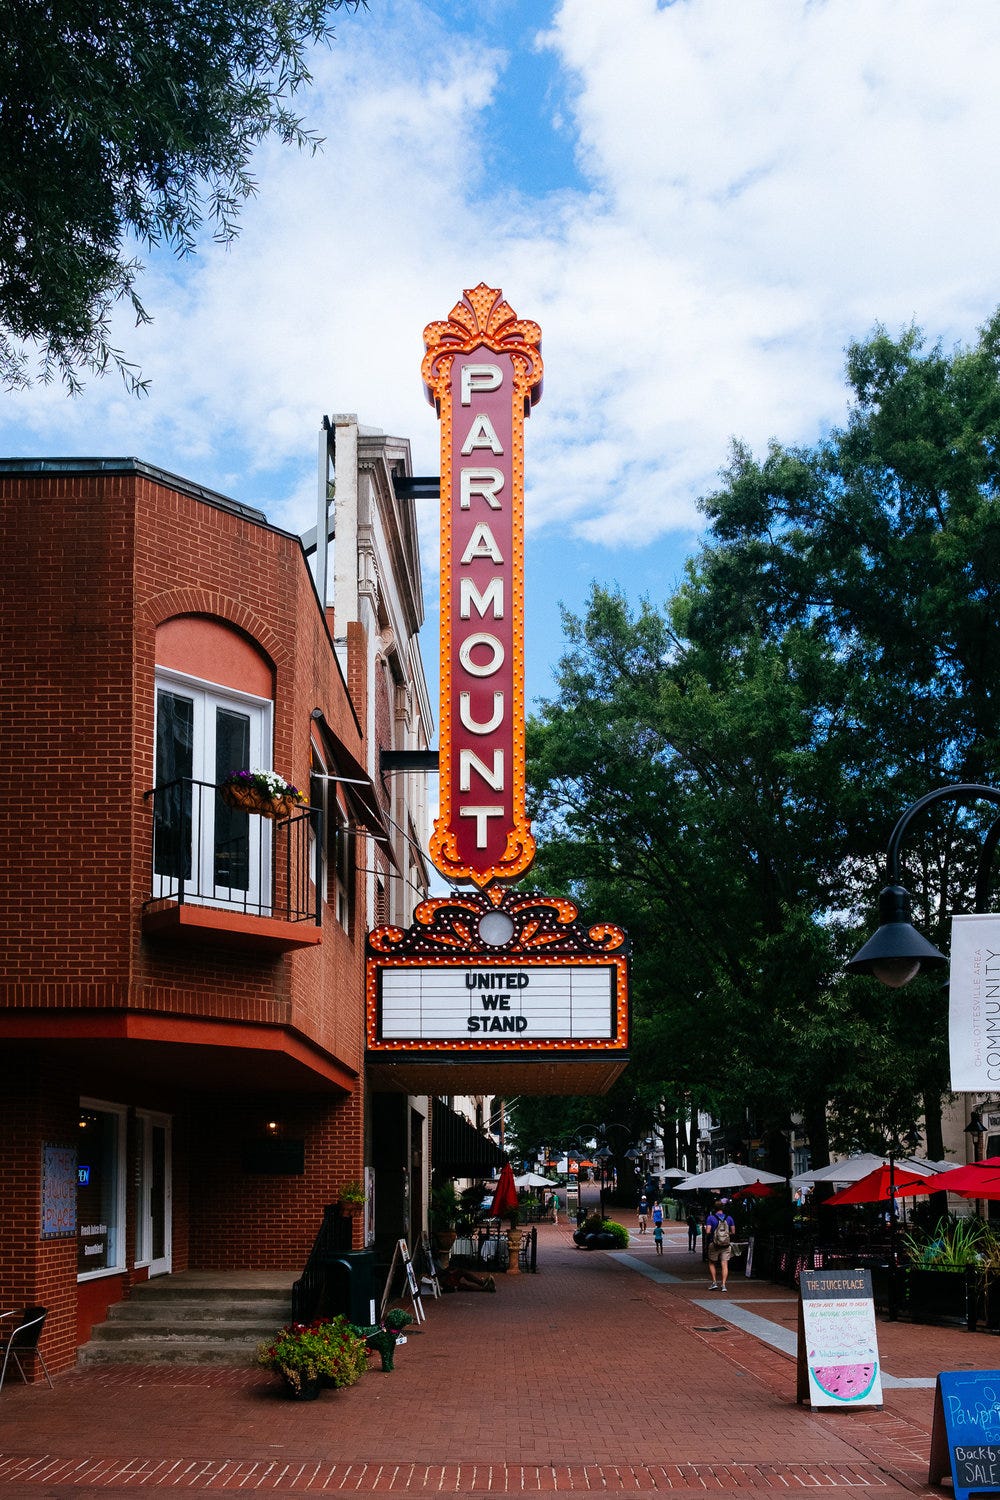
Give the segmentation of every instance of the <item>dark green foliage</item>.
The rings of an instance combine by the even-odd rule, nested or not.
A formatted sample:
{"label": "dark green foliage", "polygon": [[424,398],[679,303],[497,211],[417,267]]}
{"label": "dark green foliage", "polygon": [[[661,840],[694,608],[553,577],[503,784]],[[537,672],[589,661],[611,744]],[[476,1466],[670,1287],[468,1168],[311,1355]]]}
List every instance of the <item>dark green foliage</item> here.
{"label": "dark green foliage", "polygon": [[[926,350],[916,329],[893,341],[882,329],[848,351],[854,402],[848,427],[810,450],[772,447],[761,462],[737,444],[721,488],[704,502],[710,530],[678,593],[660,609],[595,586],[585,618],[565,621],[569,647],[558,672],[558,692],[530,728],[529,749],[541,882],[571,892],[587,913],[625,924],[634,940],[635,1079],[644,1091],[721,1109],[732,1120],[748,1109],[761,1135],[784,1128],[791,1111],[804,1111],[816,1143],[829,1107],[837,1144],[875,1147],[904,1142],[925,1108],[932,1156],[946,1071],[946,1002],[932,980],[896,993],[842,975],[842,962],[871,930],[888,834],[903,808],[930,789],[955,779],[994,779],[1000,769],[1000,527],[996,504],[1000,398],[1000,314],[970,351]],[[931,940],[946,944],[943,916],[967,909],[979,840],[991,815],[949,807],[927,815],[908,841],[908,879]]]}
{"label": "dark green foliage", "polygon": [[118,368],[133,392],[144,388],[133,366],[108,343],[110,311],[120,299],[130,303],[138,322],[149,321],[135,289],[141,265],[126,247],[130,236],[146,247],[166,244],[180,256],[192,252],[206,220],[220,243],[234,239],[240,207],[257,189],[250,165],[254,148],[268,137],[314,150],[319,143],[290,109],[290,100],[310,77],[305,60],[309,46],[332,39],[331,13],[345,4],[355,9],[360,0],[100,0],[0,0],[0,380],[7,389],[30,384],[36,354],[42,380],[59,376],[72,391],[80,387],[80,372]]}

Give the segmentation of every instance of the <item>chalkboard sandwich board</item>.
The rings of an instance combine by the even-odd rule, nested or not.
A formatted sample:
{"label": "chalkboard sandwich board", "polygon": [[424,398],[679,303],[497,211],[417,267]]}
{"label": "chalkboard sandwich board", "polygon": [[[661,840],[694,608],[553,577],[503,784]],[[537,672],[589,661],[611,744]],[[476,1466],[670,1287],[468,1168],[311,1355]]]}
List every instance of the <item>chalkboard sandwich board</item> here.
{"label": "chalkboard sandwich board", "polygon": [[1000,1370],[940,1372],[936,1383],[928,1483],[940,1484],[950,1470],[956,1500],[962,1500],[971,1493],[1000,1493]]}

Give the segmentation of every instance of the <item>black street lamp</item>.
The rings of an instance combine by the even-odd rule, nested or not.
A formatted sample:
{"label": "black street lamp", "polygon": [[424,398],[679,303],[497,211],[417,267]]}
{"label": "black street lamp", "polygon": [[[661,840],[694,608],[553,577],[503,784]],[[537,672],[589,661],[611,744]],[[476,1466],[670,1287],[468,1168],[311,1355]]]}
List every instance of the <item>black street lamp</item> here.
{"label": "black street lamp", "polygon": [[[848,973],[872,975],[891,988],[899,988],[911,981],[917,974],[947,967],[948,960],[911,925],[910,893],[902,886],[900,853],[903,837],[915,817],[924,809],[940,801],[1000,803],[1000,790],[977,783],[959,783],[933,790],[907,808],[896,823],[886,848],[887,884],[879,898],[880,925],[876,933],[845,966]],[[981,849],[975,885],[975,912],[985,911],[993,857],[1000,842],[1000,817],[988,829]],[[895,1248],[896,1198],[890,1204],[890,1241],[889,1291],[890,1317],[895,1317],[896,1252]],[[977,1160],[984,1130],[977,1108],[966,1130],[974,1140]]]}
{"label": "black street lamp", "polygon": [[[930,805],[942,800],[965,802],[989,801],[1000,805],[1000,790],[980,784],[962,783],[936,789],[919,799],[903,812],[890,836],[886,857],[888,883],[879,897],[880,926],[874,935],[844,967],[852,974],[871,974],[889,987],[898,988],[912,980],[918,973],[946,967],[948,960],[911,925],[910,894],[901,883],[900,852],[903,836],[916,815]],[[983,843],[977,874],[975,909],[979,913],[985,906],[992,859],[1000,840],[1000,818],[989,829]]]}
{"label": "black street lamp", "polygon": [[[983,1145],[988,1129],[982,1120],[980,1111],[986,1106],[981,1104],[974,1107],[970,1113],[970,1120],[964,1131],[970,1138],[972,1142],[974,1155],[974,1162],[978,1163],[982,1158]],[[982,1216],[982,1200],[975,1199],[975,1212],[978,1218]]]}

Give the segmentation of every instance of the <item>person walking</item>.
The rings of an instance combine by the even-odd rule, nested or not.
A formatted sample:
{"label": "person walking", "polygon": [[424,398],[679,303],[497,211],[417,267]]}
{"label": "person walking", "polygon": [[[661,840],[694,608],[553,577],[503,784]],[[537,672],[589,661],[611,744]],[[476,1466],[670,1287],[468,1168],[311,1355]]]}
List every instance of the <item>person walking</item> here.
{"label": "person walking", "polygon": [[550,1206],[552,1214],[552,1224],[558,1224],[558,1217],[561,1206],[561,1201],[557,1192],[553,1192],[550,1198]]}
{"label": "person walking", "polygon": [[662,1221],[654,1221],[653,1233],[655,1253],[658,1255],[663,1255],[663,1226]]}
{"label": "person walking", "polygon": [[696,1251],[701,1229],[700,1221],[694,1211],[690,1210],[687,1216],[688,1244],[688,1248],[691,1253]]}
{"label": "person walking", "polygon": [[714,1206],[705,1223],[705,1235],[708,1241],[708,1261],[711,1280],[710,1289],[726,1293],[729,1263],[732,1253],[732,1242],[735,1236],[735,1223],[720,1201]]}
{"label": "person walking", "polygon": [[646,1234],[648,1225],[648,1201],[645,1193],[642,1193],[638,1207],[638,1231],[640,1235]]}
{"label": "person walking", "polygon": [[662,1233],[662,1228],[664,1217],[662,1206],[657,1199],[654,1203],[652,1209],[652,1220],[655,1232],[656,1226],[660,1226]]}

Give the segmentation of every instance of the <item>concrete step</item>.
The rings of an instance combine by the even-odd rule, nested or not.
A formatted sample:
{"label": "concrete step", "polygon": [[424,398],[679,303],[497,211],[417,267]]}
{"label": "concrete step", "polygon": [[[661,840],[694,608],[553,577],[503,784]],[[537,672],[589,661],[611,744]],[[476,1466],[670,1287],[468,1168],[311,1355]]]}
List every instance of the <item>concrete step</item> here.
{"label": "concrete step", "polygon": [[191,1319],[180,1322],[131,1323],[120,1320],[110,1320],[93,1328],[91,1332],[91,1341],[100,1343],[111,1342],[119,1345],[156,1340],[175,1342],[193,1339],[205,1342],[254,1339],[259,1341],[275,1334],[282,1325],[274,1320],[242,1320],[230,1322],[219,1320]]}
{"label": "concrete step", "polygon": [[246,1366],[254,1363],[259,1340],[255,1338],[223,1340],[205,1340],[191,1338],[184,1340],[160,1339],[132,1340],[122,1344],[92,1340],[78,1350],[78,1364],[86,1366],[124,1364],[194,1363]]}
{"label": "concrete step", "polygon": [[187,1301],[210,1302],[233,1300],[252,1302],[290,1298],[294,1276],[258,1284],[237,1282],[202,1284],[180,1275],[159,1277],[135,1284],[130,1295],[130,1301]]}
{"label": "concrete step", "polygon": [[253,1301],[231,1299],[200,1300],[173,1298],[140,1298],[133,1296],[127,1301],[114,1304],[109,1309],[109,1321],[114,1323],[133,1324],[168,1321],[178,1323],[199,1319],[231,1323],[244,1321],[267,1322],[279,1326],[291,1320],[291,1302],[289,1298],[263,1298]]}
{"label": "concrete step", "polygon": [[79,1350],[80,1365],[177,1362],[246,1365],[253,1362],[259,1343],[270,1338],[291,1319],[291,1276],[287,1273],[251,1273],[221,1274],[192,1272],[158,1278],[135,1285],[128,1300],[112,1305],[107,1321],[92,1328],[90,1342]]}

